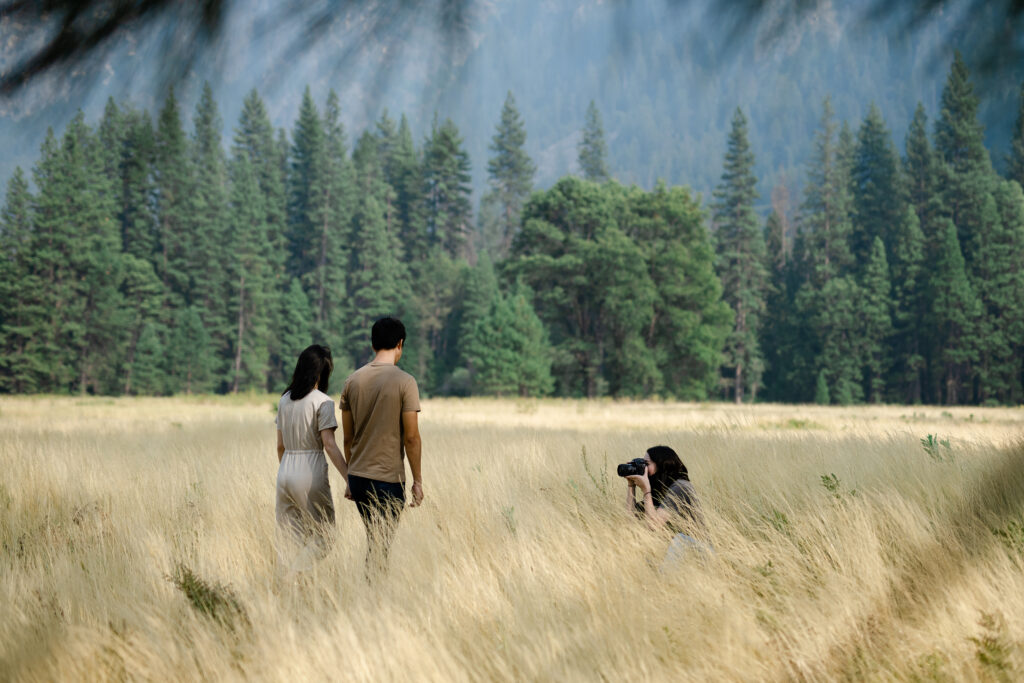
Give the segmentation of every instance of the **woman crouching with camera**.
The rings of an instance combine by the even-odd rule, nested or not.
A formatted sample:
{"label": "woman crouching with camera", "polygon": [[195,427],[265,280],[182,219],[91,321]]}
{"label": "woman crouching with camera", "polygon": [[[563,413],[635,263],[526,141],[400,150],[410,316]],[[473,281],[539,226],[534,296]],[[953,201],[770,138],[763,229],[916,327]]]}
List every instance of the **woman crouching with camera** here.
{"label": "woman crouching with camera", "polygon": [[[674,450],[666,446],[655,446],[647,450],[645,457],[619,466],[619,474],[627,479],[627,510],[644,518],[654,528],[666,527],[675,534],[669,555],[679,552],[686,546],[705,547],[695,536],[707,537],[703,516],[700,511],[695,489],[689,479],[687,469]],[[636,489],[640,489],[642,500],[636,501]]]}

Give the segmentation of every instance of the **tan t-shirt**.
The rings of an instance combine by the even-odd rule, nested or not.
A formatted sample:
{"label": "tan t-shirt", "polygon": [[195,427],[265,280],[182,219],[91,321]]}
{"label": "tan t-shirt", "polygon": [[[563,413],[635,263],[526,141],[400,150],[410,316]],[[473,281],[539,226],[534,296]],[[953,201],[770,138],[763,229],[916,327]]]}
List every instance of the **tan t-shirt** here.
{"label": "tan t-shirt", "polygon": [[403,429],[400,415],[404,412],[418,412],[420,408],[417,382],[413,377],[393,364],[373,361],[352,373],[345,382],[339,402],[341,410],[351,412],[353,421],[353,435],[348,470],[349,474],[379,481],[395,483],[405,481]]}
{"label": "tan t-shirt", "polygon": [[275,422],[282,435],[286,451],[312,451],[324,449],[320,431],[327,429],[336,429],[338,425],[333,400],[317,389],[315,389],[301,399],[296,401],[291,399],[291,393],[287,392],[281,397]]}

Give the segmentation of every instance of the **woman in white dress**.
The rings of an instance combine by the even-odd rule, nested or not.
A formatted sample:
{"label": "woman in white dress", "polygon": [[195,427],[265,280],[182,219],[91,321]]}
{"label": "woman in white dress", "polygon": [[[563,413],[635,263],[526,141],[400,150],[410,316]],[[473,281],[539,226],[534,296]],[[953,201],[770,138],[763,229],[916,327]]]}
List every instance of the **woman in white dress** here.
{"label": "woman in white dress", "polygon": [[319,345],[310,345],[300,354],[290,384],[280,399],[276,419],[279,466],[276,489],[276,517],[278,524],[292,532],[301,544],[313,540],[322,551],[326,546],[325,528],[334,524],[335,514],[325,454],[339,471],[343,480],[347,481],[347,465],[335,439],[335,431],[338,425],[333,401],[327,396],[329,378],[333,369],[333,361],[329,348]]}

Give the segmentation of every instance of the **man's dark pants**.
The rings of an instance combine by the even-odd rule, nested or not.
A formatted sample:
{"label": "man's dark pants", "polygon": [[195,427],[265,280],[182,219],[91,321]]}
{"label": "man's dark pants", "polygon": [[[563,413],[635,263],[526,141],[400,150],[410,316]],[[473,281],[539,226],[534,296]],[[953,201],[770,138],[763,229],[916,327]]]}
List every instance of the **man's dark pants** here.
{"label": "man's dark pants", "polygon": [[349,489],[366,529],[368,545],[366,560],[366,573],[369,580],[387,571],[389,550],[405,501],[404,483],[383,482],[349,474],[348,481]]}

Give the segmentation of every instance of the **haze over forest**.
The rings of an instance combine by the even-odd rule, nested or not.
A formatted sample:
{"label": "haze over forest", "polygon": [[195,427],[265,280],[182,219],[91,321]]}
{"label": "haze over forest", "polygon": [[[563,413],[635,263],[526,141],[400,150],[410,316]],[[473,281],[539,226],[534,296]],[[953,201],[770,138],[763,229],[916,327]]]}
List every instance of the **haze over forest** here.
{"label": "haze over forest", "polygon": [[[587,105],[593,98],[604,117],[611,174],[621,182],[651,188],[659,177],[671,185],[687,185],[706,196],[718,180],[732,111],[739,105],[748,115],[761,197],[758,210],[766,215],[772,187],[785,183],[793,194],[801,186],[822,99],[830,93],[839,120],[861,121],[870,103],[878,103],[899,147],[918,101],[934,114],[953,49],[978,45],[1003,18],[1000,7],[979,11],[969,3],[950,3],[914,32],[900,33],[899,16],[880,22],[864,22],[870,2],[827,3],[787,25],[778,39],[766,37],[777,15],[760,16],[748,32],[733,33],[729,17],[710,12],[704,2],[503,1],[471,4],[466,45],[444,46],[426,9],[389,28],[389,35],[354,36],[374,18],[371,5],[298,56],[289,50],[302,22],[279,21],[273,0],[236,2],[213,60],[198,64],[176,89],[188,127],[204,81],[210,81],[219,103],[226,137],[238,118],[244,97],[255,86],[264,98],[273,125],[289,130],[297,118],[302,91],[308,85],[321,106],[332,87],[340,96],[342,121],[348,131],[361,131],[386,108],[394,117],[407,114],[417,144],[428,134],[434,115],[453,118],[471,157],[475,207],[485,182],[487,149],[507,91],[513,91],[529,135],[525,148],[537,165],[536,186],[544,188],[566,173],[577,172],[576,149]],[[60,130],[80,106],[90,120],[97,120],[109,95],[155,113],[166,95],[160,69],[160,41],[127,41],[105,58],[94,83],[83,70],[46,77],[15,98],[0,102],[0,134],[6,150],[0,162],[0,181],[6,183],[15,165],[31,167],[48,125]],[[975,79],[986,143],[999,170],[1008,147],[1024,65],[1002,69],[997,78]],[[15,39],[0,56],[0,69],[9,67],[17,50],[18,26],[2,25]],[[358,44],[359,53],[340,60],[349,44]]]}

